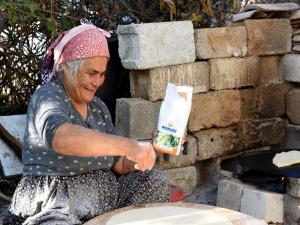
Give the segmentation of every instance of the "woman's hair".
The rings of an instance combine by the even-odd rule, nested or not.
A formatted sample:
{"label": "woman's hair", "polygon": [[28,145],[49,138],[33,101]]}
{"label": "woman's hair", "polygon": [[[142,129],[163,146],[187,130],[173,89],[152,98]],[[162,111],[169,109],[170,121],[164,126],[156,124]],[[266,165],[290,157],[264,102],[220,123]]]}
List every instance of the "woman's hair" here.
{"label": "woman's hair", "polygon": [[[55,68],[55,72],[54,73],[57,79],[61,81],[64,79],[64,80],[72,85],[75,85],[78,79],[78,73],[82,66],[85,62],[85,59],[81,59],[77,60],[67,61],[65,62],[60,64]],[[68,76],[65,75],[65,73],[68,73]]]}

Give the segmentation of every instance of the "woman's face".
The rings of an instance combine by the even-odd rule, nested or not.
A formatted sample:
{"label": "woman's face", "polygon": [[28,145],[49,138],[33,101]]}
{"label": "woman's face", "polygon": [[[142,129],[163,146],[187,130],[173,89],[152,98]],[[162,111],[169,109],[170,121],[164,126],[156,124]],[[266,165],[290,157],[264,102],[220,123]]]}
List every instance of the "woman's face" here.
{"label": "woman's face", "polygon": [[[97,56],[98,57],[87,58],[81,67],[78,71],[76,78],[70,78],[73,79],[77,79],[74,84],[70,84],[74,82],[63,82],[66,89],[68,93],[74,102],[78,104],[91,102],[98,88],[103,85],[105,78],[105,73],[107,65],[108,59],[107,57],[103,57]],[[67,77],[70,74],[66,74]],[[66,81],[70,79],[65,79]]]}

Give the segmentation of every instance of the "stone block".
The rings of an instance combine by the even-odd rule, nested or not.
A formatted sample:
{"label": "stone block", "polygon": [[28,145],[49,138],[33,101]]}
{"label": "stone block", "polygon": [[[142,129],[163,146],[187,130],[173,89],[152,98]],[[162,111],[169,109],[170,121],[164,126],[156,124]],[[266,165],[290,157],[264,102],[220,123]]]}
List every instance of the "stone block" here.
{"label": "stone block", "polygon": [[258,61],[259,63],[258,57],[249,57],[247,58],[235,58],[213,59],[209,60],[210,70],[210,88],[216,90],[235,88],[245,87],[250,86],[254,86],[258,84]]}
{"label": "stone block", "polygon": [[143,99],[137,98],[121,98],[117,99],[116,106],[116,115],[115,122],[116,130],[119,135],[140,140],[146,140],[152,138],[152,132],[157,129],[157,124],[161,102],[151,102]]}
{"label": "stone block", "polygon": [[258,92],[253,88],[249,88],[247,89],[243,89],[239,90],[239,93],[241,101],[241,120],[258,119],[259,117],[259,113],[258,115],[257,110]]}
{"label": "stone block", "polygon": [[196,55],[198,59],[205,59],[225,57],[244,57],[247,53],[247,35],[246,28],[242,26],[238,27],[230,27],[198,29],[195,30],[195,35]]}
{"label": "stone block", "polygon": [[284,83],[280,83],[278,84],[262,85],[257,88],[258,93],[257,112],[259,114],[260,118],[272,118],[281,116],[285,114],[285,111],[286,95],[292,88],[292,86]]}
{"label": "stone block", "polygon": [[266,146],[271,145],[278,144],[282,141],[285,134],[285,129],[283,121],[281,118],[271,118],[273,119],[255,120],[250,120],[242,122],[243,132],[243,149],[248,149],[257,146]]}
{"label": "stone block", "polygon": [[295,124],[300,125],[300,89],[298,88],[296,89],[294,89],[287,93],[286,98],[286,113],[291,123]]}
{"label": "stone block", "polygon": [[288,124],[287,128],[286,129],[286,134],[283,143],[283,148],[286,149],[296,149],[296,150],[300,149],[300,126],[298,125]]}
{"label": "stone block", "polygon": [[193,26],[191,21],[178,21],[174,22],[167,22],[153,23],[135,24],[118,26],[117,31],[119,43],[119,54],[123,66],[127,69],[146,69],[165,66],[194,62],[196,57],[195,52],[194,33]]}
{"label": "stone block", "polygon": [[285,194],[284,197],[284,225],[299,225],[300,223],[300,198],[298,198],[288,195],[290,194]]}
{"label": "stone block", "polygon": [[281,75],[285,81],[298,82],[300,82],[300,54],[286,54],[281,58],[279,66],[279,70]]}
{"label": "stone block", "polygon": [[238,90],[223,90],[221,91],[217,91],[209,92],[202,94],[194,95],[192,101],[192,107],[188,124],[188,129],[193,132],[212,127],[224,127],[229,126],[239,121],[241,117],[241,99]]}
{"label": "stone block", "polygon": [[259,83],[262,84],[266,84],[282,82],[283,79],[278,69],[279,65],[279,57],[277,56],[265,56],[259,58],[258,71]]}
{"label": "stone block", "polygon": [[201,131],[194,133],[198,143],[198,151],[197,160],[203,160],[231,153],[237,152],[242,150],[242,129],[240,125],[234,125],[224,128],[213,128]]}
{"label": "stone block", "polygon": [[283,194],[255,189],[249,188],[245,188],[241,199],[241,203],[240,212],[241,212],[265,221],[269,223],[273,222],[274,223],[283,223]]}
{"label": "stone block", "polygon": [[[186,139],[187,143],[185,146],[184,152],[177,156],[174,156],[166,154],[162,154],[159,158],[160,158],[159,162],[159,166],[161,169],[174,168],[186,166],[189,166],[195,163],[196,159],[197,151],[197,144],[196,140],[193,136],[189,135],[188,135]],[[185,151],[188,154],[184,154]]]}
{"label": "stone block", "polygon": [[286,190],[288,194],[294,197],[299,198],[300,198],[300,178],[294,178],[291,177],[287,178],[287,183]]}
{"label": "stone block", "polygon": [[209,90],[209,68],[207,62],[196,62],[194,63],[190,63],[172,66],[155,68],[146,70],[132,70],[130,73],[130,88],[132,97],[140,97],[152,101],[156,101],[164,98],[167,85],[169,82],[178,85],[183,85],[192,86],[194,94],[202,92],[205,92]]}
{"label": "stone block", "polygon": [[171,183],[181,187],[186,194],[191,194],[195,188],[197,184],[197,171],[195,167],[194,166],[191,166],[187,167],[183,167],[179,168],[169,169],[164,170],[165,173],[168,179]]}
{"label": "stone block", "polygon": [[246,20],[245,23],[248,35],[248,55],[270,55],[283,54],[287,53],[291,51],[292,29],[289,19],[265,19],[261,20]]}

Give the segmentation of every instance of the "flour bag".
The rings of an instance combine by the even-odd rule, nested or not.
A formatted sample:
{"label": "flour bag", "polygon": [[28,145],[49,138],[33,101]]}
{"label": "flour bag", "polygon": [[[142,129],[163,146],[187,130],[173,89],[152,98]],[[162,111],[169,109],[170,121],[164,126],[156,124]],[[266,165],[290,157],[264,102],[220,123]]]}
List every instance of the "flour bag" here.
{"label": "flour bag", "polygon": [[184,135],[188,120],[191,109],[193,88],[186,86],[177,86],[173,84],[168,83],[166,94],[161,106],[159,115],[158,124],[158,134],[154,141],[153,145],[156,150],[162,152],[167,153],[173,155],[179,155],[180,153],[181,143]]}

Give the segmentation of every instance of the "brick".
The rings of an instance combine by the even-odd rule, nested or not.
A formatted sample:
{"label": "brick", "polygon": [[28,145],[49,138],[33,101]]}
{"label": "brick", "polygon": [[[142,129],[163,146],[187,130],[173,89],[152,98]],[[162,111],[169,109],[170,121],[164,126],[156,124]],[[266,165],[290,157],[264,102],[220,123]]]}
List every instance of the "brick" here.
{"label": "brick", "polygon": [[245,23],[248,35],[248,55],[270,55],[283,54],[287,53],[291,51],[292,29],[289,19],[265,19],[261,20],[246,20]]}
{"label": "brick", "polygon": [[258,93],[257,112],[259,114],[260,118],[272,118],[281,116],[285,114],[285,105],[286,101],[285,97],[288,92],[292,89],[292,86],[284,83],[280,83],[278,84],[262,85],[257,88]]}
{"label": "brick", "polygon": [[299,89],[294,89],[287,93],[286,98],[286,112],[288,117],[293,124],[300,125],[300,113],[299,115],[300,107],[300,89],[298,88]]}
{"label": "brick", "polygon": [[152,101],[156,101],[164,98],[166,89],[168,82],[173,83],[177,85],[183,85],[192,86],[194,94],[202,92],[205,92],[209,90],[209,68],[207,62],[194,62],[196,63],[191,63],[172,66],[155,68],[146,70],[132,70],[130,73],[130,88],[132,97],[140,97]]}
{"label": "brick", "polygon": [[279,70],[281,75],[285,81],[300,82],[300,54],[286,54],[281,58],[279,66]]}
{"label": "brick", "polygon": [[300,138],[299,140],[300,134],[300,126],[298,125],[288,124],[287,128],[286,129],[286,134],[282,145],[283,149],[299,149],[300,143]]}
{"label": "brick", "polygon": [[250,120],[242,122],[243,138],[243,149],[248,149],[257,146],[264,146],[278,144],[281,142],[285,134],[285,129],[282,118],[271,118],[273,119],[255,120]]}
{"label": "brick", "polygon": [[241,116],[241,105],[239,92],[236,90],[224,90],[220,91],[216,91],[210,92],[203,94],[194,95],[192,101],[192,107],[188,124],[188,129],[193,132],[212,127],[225,127],[235,123],[239,121]]}
{"label": "brick", "polygon": [[287,177],[287,182],[286,189],[287,193],[292,196],[298,198],[300,198],[300,178],[295,178],[289,177],[288,179]]}
{"label": "brick", "polygon": [[266,84],[282,82],[283,79],[279,72],[278,68],[279,66],[279,57],[277,56],[265,56],[259,58],[258,69],[259,84]]}
{"label": "brick", "polygon": [[122,64],[126,69],[146,69],[165,66],[194,62],[196,57],[195,52],[194,33],[193,26],[191,21],[178,21],[176,22],[171,22],[149,23],[139,24],[123,25],[118,27],[117,31],[119,43],[119,53]]}
{"label": "brick", "polygon": [[237,152],[242,150],[242,127],[238,125],[234,125],[229,127],[223,128],[213,128],[197,132],[193,135],[197,138],[198,146],[198,151],[197,160],[204,160],[223,155],[230,153]]}
{"label": "brick", "polygon": [[172,169],[168,169],[164,170],[165,173],[168,179],[171,183],[181,187],[186,194],[191,194],[195,188],[197,184],[197,172],[195,167],[194,166],[190,166],[188,167],[184,167]]}
{"label": "brick", "polygon": [[272,192],[255,189],[249,188],[245,188],[241,199],[241,203],[240,212],[244,213],[257,218],[265,220],[266,222],[281,223],[283,222],[283,194]]}
{"label": "brick", "polygon": [[116,129],[118,134],[123,136],[140,140],[152,139],[152,132],[157,129],[157,124],[161,102],[151,102],[143,99],[137,98],[121,98],[117,99],[116,106],[116,116],[115,123]]}
{"label": "brick", "polygon": [[284,197],[284,225],[299,225],[300,223],[300,198],[298,198],[288,195],[290,194],[285,194]]}
{"label": "brick", "polygon": [[244,57],[247,53],[247,35],[246,28],[242,26],[238,27],[229,27],[217,28],[195,29],[195,35],[196,55],[198,59],[205,59],[225,57]]}
{"label": "brick", "polygon": [[186,148],[183,150],[188,154],[181,153],[180,155],[176,156],[174,156],[166,154],[162,154],[160,157],[159,163],[159,167],[162,169],[172,168],[176,168],[185,166],[189,166],[195,163],[196,159],[197,149],[197,144],[196,140],[193,136],[189,135],[188,135],[186,139],[187,143]]}

